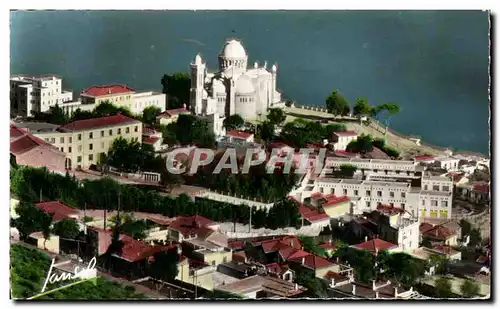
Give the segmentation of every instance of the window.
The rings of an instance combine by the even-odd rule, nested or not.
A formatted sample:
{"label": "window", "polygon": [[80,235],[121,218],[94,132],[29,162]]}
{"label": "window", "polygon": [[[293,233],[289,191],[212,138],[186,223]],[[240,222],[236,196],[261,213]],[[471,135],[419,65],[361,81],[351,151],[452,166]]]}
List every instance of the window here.
{"label": "window", "polygon": [[82,145],[79,145],[78,148],[78,152],[81,152],[82,150]]}
{"label": "window", "polygon": [[61,147],[60,150],[62,152],[64,152],[64,147]]}
{"label": "window", "polygon": [[117,130],[117,134],[120,135],[121,133],[121,128],[118,128]]}
{"label": "window", "polygon": [[223,257],[223,263],[226,263],[227,261],[227,257]]}
{"label": "window", "polygon": [[109,129],[109,136],[112,136],[113,134],[112,129]]}
{"label": "window", "polygon": [[370,197],[371,195],[371,191],[370,190],[366,190],[366,196]]}
{"label": "window", "polygon": [[69,143],[72,143],[72,137],[69,137]]}
{"label": "window", "polygon": [[60,137],[60,143],[64,143],[64,137]]}
{"label": "window", "polygon": [[320,187],[320,193],[324,193],[322,192],[324,191],[322,187]]}
{"label": "window", "polygon": [[330,188],[330,194],[335,194],[335,188]]}
{"label": "window", "polygon": [[77,162],[80,163],[81,163],[82,159],[82,157],[80,156],[77,157]]}
{"label": "window", "polygon": [[425,206],[425,200],[422,200],[422,206]]}
{"label": "window", "polygon": [[431,206],[438,206],[438,201],[436,200],[431,200]]}
{"label": "window", "polygon": [[347,195],[347,189],[343,189],[343,194],[346,195]]}
{"label": "window", "polygon": [[354,190],[354,195],[357,196],[358,196],[358,190]]}
{"label": "window", "polygon": [[104,149],[105,147],[105,143],[103,142],[101,142],[101,148]]}
{"label": "window", "polygon": [[89,161],[93,161],[93,154],[89,154]]}
{"label": "window", "polygon": [[406,198],[406,193],[405,192],[401,192],[401,198]]}
{"label": "window", "polygon": [[382,191],[377,191],[377,197],[382,197]]}
{"label": "window", "polygon": [[50,141],[50,143],[55,143],[55,138],[51,138]]}
{"label": "window", "polygon": [[68,149],[68,153],[71,153],[72,152],[72,148],[71,145]]}
{"label": "window", "polygon": [[394,192],[389,192],[391,198],[394,198],[395,195]]}
{"label": "window", "polygon": [[442,189],[444,191],[450,191],[450,187],[448,186],[443,186]]}
{"label": "window", "polygon": [[78,134],[78,139],[80,142],[82,138],[82,134]]}
{"label": "window", "polygon": [[104,137],[104,130],[102,130],[101,133],[101,137]]}
{"label": "window", "polygon": [[425,192],[426,191],[428,190],[428,186],[426,184],[424,187]]}
{"label": "window", "polygon": [[216,263],[214,259],[211,263],[213,267],[214,265],[215,267],[215,263]]}
{"label": "window", "polygon": [[128,126],[126,129],[126,134],[130,133],[130,129]]}
{"label": "window", "polygon": [[403,203],[401,203],[401,208],[404,209],[405,208],[405,204]]}
{"label": "window", "polygon": [[93,144],[89,144],[89,150],[93,150]]}
{"label": "window", "polygon": [[89,135],[89,139],[92,139],[93,137],[93,132],[90,132]]}
{"label": "window", "polygon": [[441,201],[441,206],[444,207],[448,207],[448,202],[446,201]]}
{"label": "window", "polygon": [[369,202],[371,201],[366,201],[366,205],[369,209],[371,203]]}
{"label": "window", "polygon": [[433,185],[433,191],[439,191],[439,185]]}

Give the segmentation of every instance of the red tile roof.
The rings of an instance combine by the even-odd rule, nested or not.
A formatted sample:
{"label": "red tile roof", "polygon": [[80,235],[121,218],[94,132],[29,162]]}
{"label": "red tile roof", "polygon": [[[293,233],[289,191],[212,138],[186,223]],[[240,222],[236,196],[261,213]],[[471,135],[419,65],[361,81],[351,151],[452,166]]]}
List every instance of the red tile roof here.
{"label": "red tile roof", "polygon": [[182,113],[186,113],[189,111],[184,107],[182,108],[181,108],[166,110],[166,111],[162,113],[157,116],[159,118],[170,118],[174,116],[178,115]]}
{"label": "red tile roof", "polygon": [[483,193],[489,193],[490,191],[490,189],[489,184],[485,183],[476,183],[472,185],[472,189],[475,191],[477,191]]}
{"label": "red tile roof", "polygon": [[95,118],[74,121],[61,127],[68,130],[75,131],[95,129],[103,127],[115,126],[120,125],[124,125],[130,123],[140,123],[140,121],[120,114]]}
{"label": "red tile roof", "polygon": [[160,137],[156,137],[152,136],[154,137],[149,137],[143,138],[143,141],[141,141],[145,144],[150,144],[150,145],[154,144],[161,139]]}
{"label": "red tile roof", "polygon": [[332,243],[325,243],[320,245],[317,247],[328,250],[332,250],[336,249],[336,245]]}
{"label": "red tile roof", "polygon": [[14,155],[18,155],[26,152],[34,148],[41,146],[50,148],[59,151],[57,148],[43,140],[31,134],[25,130],[18,127],[12,124],[10,126],[10,152],[14,154]]}
{"label": "red tile roof", "polygon": [[370,240],[352,246],[352,247],[363,250],[367,250],[372,252],[376,252],[380,250],[388,250],[397,247],[397,245],[383,240],[378,238]]}
{"label": "red tile roof", "polygon": [[262,245],[263,248],[265,252],[270,252],[277,251],[283,247],[282,245],[288,246],[295,249],[300,248],[302,246],[300,241],[297,237],[293,236],[281,236],[283,237],[278,237],[274,239],[270,239],[262,241],[254,241],[252,242],[254,246],[257,246]]}
{"label": "red tile roof", "polygon": [[443,253],[447,255],[452,255],[457,253],[459,252],[453,249],[449,246],[444,245],[440,244],[436,244],[432,246],[433,249],[439,252]]}
{"label": "red tile roof", "polygon": [[173,222],[171,224],[168,228],[175,230],[184,235],[192,235],[197,234],[204,231],[202,230],[211,224],[215,223],[209,219],[199,215],[195,215],[188,217],[179,217]]}
{"label": "red tile roof", "polygon": [[135,90],[125,85],[118,85],[114,85],[92,86],[82,91],[82,95],[90,96],[95,97],[120,94],[125,93],[134,92]]}
{"label": "red tile roof", "polygon": [[380,212],[387,214],[401,214],[405,212],[405,210],[404,209],[388,205],[382,205],[382,204],[377,206],[377,210]]}
{"label": "red tile roof", "polygon": [[295,262],[302,263],[303,260],[303,264],[303,265],[311,269],[315,270],[321,268],[329,267],[334,265],[335,264],[321,257],[314,255],[310,254],[307,256],[295,258],[294,257],[293,262]]}
{"label": "red tile roof", "polygon": [[330,195],[325,197],[323,197],[327,200],[320,205],[323,207],[332,207],[336,206],[341,203],[348,202],[351,200],[346,196],[342,196],[338,197],[334,195]]}
{"label": "red tile roof", "polygon": [[321,221],[325,220],[329,220],[329,216],[325,213],[321,212],[317,209],[308,207],[303,204],[300,204],[299,208],[299,212],[303,218],[312,223],[313,222]]}
{"label": "red tile roof", "polygon": [[129,236],[121,234],[120,239],[123,243],[122,251],[120,256],[125,259],[132,262],[139,261],[152,256],[158,252],[165,251],[171,248],[173,246],[152,246],[146,243],[136,240]]}
{"label": "red tile roof", "polygon": [[415,161],[428,161],[435,160],[435,156],[429,155],[421,155],[419,156],[415,156]]}
{"label": "red tile roof", "polygon": [[341,282],[344,281],[349,280],[349,277],[346,276],[332,271],[330,271],[324,276],[329,279],[333,279],[337,282]]}
{"label": "red tile roof", "polygon": [[13,124],[11,124],[10,127],[10,137],[11,141],[27,134],[28,132],[20,128],[19,128]]}
{"label": "red tile roof", "polygon": [[[437,225],[421,233],[424,235],[431,238],[444,241],[450,237],[454,235],[456,235],[456,233],[445,227],[441,225]],[[422,231],[422,226],[421,224],[420,230]]]}
{"label": "red tile roof", "polygon": [[80,211],[76,209],[70,207],[58,201],[49,201],[47,202],[43,202],[35,204],[37,207],[48,213],[52,213],[52,217],[53,221],[58,221],[69,218],[72,215],[76,215],[80,214]]}
{"label": "red tile roof", "polygon": [[228,248],[233,249],[241,249],[245,247],[245,241],[239,240],[232,240],[228,242]]}
{"label": "red tile roof", "polygon": [[282,274],[289,269],[288,265],[287,264],[283,264],[281,265],[277,263],[266,264],[265,266],[268,272],[281,275]]}
{"label": "red tile roof", "polygon": [[344,131],[334,132],[335,135],[342,136],[356,136],[358,135],[356,131],[350,130],[348,131]]}
{"label": "red tile roof", "polygon": [[356,153],[350,152],[342,150],[335,150],[335,155],[341,157],[356,157],[359,155]]}
{"label": "red tile roof", "polygon": [[238,138],[247,139],[252,136],[254,135],[251,133],[246,132],[237,130],[228,130],[226,133],[226,135],[233,136],[231,137]]}

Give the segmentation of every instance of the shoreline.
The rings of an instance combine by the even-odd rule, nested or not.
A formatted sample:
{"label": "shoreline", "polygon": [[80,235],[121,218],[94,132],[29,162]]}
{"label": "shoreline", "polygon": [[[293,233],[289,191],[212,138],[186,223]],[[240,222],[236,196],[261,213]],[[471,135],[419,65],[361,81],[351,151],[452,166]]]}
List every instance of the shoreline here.
{"label": "shoreline", "polygon": [[[354,121],[354,117],[344,117],[344,119],[335,116],[331,114],[327,113],[325,109],[318,107],[300,107],[285,107],[284,110],[287,116],[287,121],[294,121],[292,120],[299,117],[313,120],[324,119],[345,124],[349,129],[353,129],[360,133],[370,134],[375,137],[384,137],[384,134],[376,128],[377,124],[381,129],[384,127],[372,118],[372,124],[369,125],[361,125],[359,121]],[[391,128],[388,129],[386,137],[389,145],[402,150],[402,153],[414,155],[425,154],[426,151],[433,155],[444,155],[444,151],[451,148],[439,146],[426,142],[423,138],[419,136],[403,134]],[[453,150],[453,154],[488,159],[490,158],[489,154],[468,150],[457,149]],[[410,138],[416,138],[420,139],[420,145],[418,145]],[[376,124],[375,126],[371,125]]]}

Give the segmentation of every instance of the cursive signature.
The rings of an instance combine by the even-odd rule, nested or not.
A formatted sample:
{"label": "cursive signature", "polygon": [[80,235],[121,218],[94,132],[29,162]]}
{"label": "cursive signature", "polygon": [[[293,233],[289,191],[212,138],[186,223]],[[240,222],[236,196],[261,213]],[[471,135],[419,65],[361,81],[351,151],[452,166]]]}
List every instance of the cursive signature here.
{"label": "cursive signature", "polygon": [[95,267],[96,263],[96,259],[94,256],[90,261],[86,268],[79,270],[79,266],[74,267],[74,273],[63,273],[59,275],[55,274],[52,274],[52,270],[55,265],[55,258],[52,260],[48,275],[46,278],[44,285],[41,291],[42,294],[45,290],[48,283],[54,283],[62,281],[66,281],[73,280],[78,278],[82,279],[86,279],[96,277],[96,271]]}

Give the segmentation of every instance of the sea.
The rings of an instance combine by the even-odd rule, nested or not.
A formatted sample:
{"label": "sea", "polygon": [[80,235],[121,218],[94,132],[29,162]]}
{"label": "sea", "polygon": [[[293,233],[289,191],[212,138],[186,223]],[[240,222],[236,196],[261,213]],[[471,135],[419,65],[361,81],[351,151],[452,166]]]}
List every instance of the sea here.
{"label": "sea", "polygon": [[390,127],[402,133],[421,136],[424,141],[441,146],[489,154],[489,46],[489,13],[485,11],[11,11],[10,74],[57,74],[63,77],[63,87],[74,91],[76,96],[84,89],[92,85],[116,83],[126,84],[138,90],[160,90],[162,74],[189,70],[189,64],[198,52],[206,60],[210,71],[217,70],[217,56],[228,37],[241,39],[249,57],[249,67],[257,60],[262,66],[266,60],[269,67],[276,62],[278,67],[278,86],[286,98],[295,100],[298,104],[324,106],[326,97],[336,88],[353,104],[358,97],[366,98],[373,105],[388,102],[398,103],[402,110],[390,120]]}

